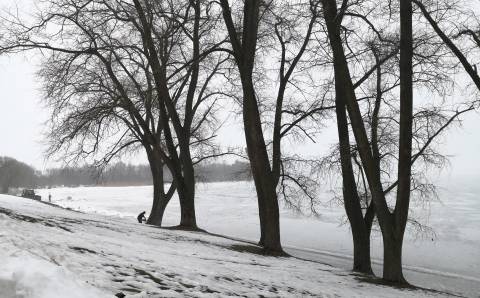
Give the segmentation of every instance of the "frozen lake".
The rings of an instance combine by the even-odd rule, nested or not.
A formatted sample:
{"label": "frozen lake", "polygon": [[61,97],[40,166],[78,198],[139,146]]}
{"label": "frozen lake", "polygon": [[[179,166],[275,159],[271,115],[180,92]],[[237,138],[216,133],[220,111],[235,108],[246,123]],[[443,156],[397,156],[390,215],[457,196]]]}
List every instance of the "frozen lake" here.
{"label": "frozen lake", "polygon": [[[428,272],[450,280],[456,279],[457,288],[467,287],[480,284],[480,192],[474,189],[451,190],[443,189],[440,194],[441,202],[433,202],[426,206],[422,204],[412,206],[412,213],[421,222],[433,228],[434,233],[417,233],[411,228],[407,233],[404,249],[404,264],[413,271]],[[251,182],[225,182],[221,183],[198,184],[197,193],[197,224],[210,232],[256,241],[259,236],[259,224],[255,189]],[[307,252],[319,252],[334,257],[349,258],[352,254],[352,245],[349,227],[345,222],[344,209],[340,206],[327,205],[320,210],[320,217],[305,217],[283,208],[281,212],[281,235],[284,246],[292,249],[299,248]],[[144,210],[150,212],[152,189],[151,185],[140,187],[88,187],[47,189],[39,190],[43,200],[47,200],[49,192],[52,196],[52,202],[75,210],[112,216],[130,217],[135,222],[137,214]],[[175,225],[179,223],[179,207],[177,198],[173,198],[165,214],[164,225]],[[382,254],[381,236],[375,232],[372,241],[372,255],[375,260],[381,260]],[[439,280],[437,288],[449,288]],[[416,275],[410,274],[410,281],[415,284]],[[475,289],[469,289],[466,293],[475,293]]]}

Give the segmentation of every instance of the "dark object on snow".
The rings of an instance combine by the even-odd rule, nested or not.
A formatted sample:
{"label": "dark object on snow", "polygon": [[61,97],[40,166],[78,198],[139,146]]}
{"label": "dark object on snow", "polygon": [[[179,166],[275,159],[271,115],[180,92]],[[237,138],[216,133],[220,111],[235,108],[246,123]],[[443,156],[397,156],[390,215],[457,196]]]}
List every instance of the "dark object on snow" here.
{"label": "dark object on snow", "polygon": [[24,189],[22,192],[21,197],[28,198],[41,201],[41,197],[40,195],[36,195],[33,189]]}
{"label": "dark object on snow", "polygon": [[121,292],[114,295],[119,298],[123,298],[127,296]]}
{"label": "dark object on snow", "polygon": [[146,221],[145,213],[147,212],[144,211],[140,213],[137,217],[137,219],[139,223],[143,223],[143,221]]}

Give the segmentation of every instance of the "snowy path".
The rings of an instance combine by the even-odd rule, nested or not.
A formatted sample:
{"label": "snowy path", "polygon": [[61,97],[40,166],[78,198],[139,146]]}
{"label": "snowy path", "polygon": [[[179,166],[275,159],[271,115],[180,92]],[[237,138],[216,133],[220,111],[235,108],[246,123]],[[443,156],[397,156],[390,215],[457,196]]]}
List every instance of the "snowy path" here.
{"label": "snowy path", "polygon": [[237,250],[244,247],[243,243],[199,233],[166,230],[132,223],[124,219],[69,211],[21,198],[0,195],[0,243],[1,255],[0,292],[4,298],[111,297],[116,293],[123,292],[133,297],[218,297],[233,296],[256,297],[260,295],[268,297],[288,296],[343,297],[421,297],[441,295],[437,293],[406,289],[401,290],[358,281],[358,277],[344,270],[321,264],[290,258],[280,258],[266,257]]}

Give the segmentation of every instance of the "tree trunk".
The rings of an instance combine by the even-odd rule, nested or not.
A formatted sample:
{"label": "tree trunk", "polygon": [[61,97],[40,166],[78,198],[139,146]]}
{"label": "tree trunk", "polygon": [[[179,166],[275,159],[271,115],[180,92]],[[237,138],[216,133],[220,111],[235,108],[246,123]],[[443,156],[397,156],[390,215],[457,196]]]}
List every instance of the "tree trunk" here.
{"label": "tree trunk", "polygon": [[373,273],[371,266],[370,249],[370,228],[363,216],[360,201],[356,184],[352,165],[349,136],[348,125],[344,101],[341,99],[344,98],[343,89],[343,83],[340,78],[336,79],[336,103],[337,123],[339,138],[342,174],[343,188],[343,195],[344,205],[351,229],[352,233],[354,252],[354,261],[353,270],[359,272],[369,274]]}
{"label": "tree trunk", "polygon": [[244,128],[249,159],[256,188],[258,201],[261,231],[261,235],[260,242],[267,254],[283,254],[280,237],[279,209],[276,191],[276,185],[274,185],[274,176],[271,170],[267,151],[265,143],[257,104],[251,76],[243,76],[242,81],[244,92],[244,103],[243,110]]}
{"label": "tree trunk", "polygon": [[[268,160],[260,160],[259,162],[258,152],[252,152],[252,147],[256,147],[249,142],[247,136],[247,144],[253,177],[256,189],[259,211],[260,230],[261,234],[259,244],[264,247],[265,253],[274,255],[279,254],[283,254],[280,237],[279,209],[277,196],[275,187],[273,184],[273,176],[270,170]],[[248,130],[245,128],[246,134]]]}
{"label": "tree trunk", "polygon": [[260,239],[257,245],[264,246],[265,242],[265,224],[264,220],[266,217],[265,213],[264,200],[260,198],[260,197],[257,190],[257,200],[259,212],[260,232]]}
{"label": "tree trunk", "polygon": [[336,84],[341,81],[340,89],[345,96],[344,103],[346,104],[351,125],[356,141],[364,172],[365,172],[375,208],[375,212],[381,228],[384,241],[384,279],[392,282],[405,283],[402,273],[401,262],[401,253],[404,229],[407,221],[410,195],[410,186],[412,139],[412,104],[413,100],[412,83],[412,58],[413,54],[412,23],[412,7],[411,0],[400,0],[401,35],[400,42],[400,130],[397,199],[393,215],[387,204],[381,180],[381,172],[379,168],[379,162],[372,154],[372,148],[366,132],[364,121],[355,93],[346,58],[340,33],[341,18],[337,13],[337,4],[335,0],[323,0],[324,15],[334,58],[334,65]]}
{"label": "tree trunk", "polygon": [[351,86],[351,82],[347,82],[347,76],[342,70],[342,63],[345,63],[343,53],[343,49],[339,35],[339,27],[337,23],[335,1],[331,3],[324,2],[324,14],[326,21],[333,53],[334,57],[335,79],[335,94],[337,129],[338,134],[342,176],[344,205],[351,229],[352,233],[354,252],[354,261],[353,270],[368,274],[372,274],[370,253],[370,230],[366,223],[363,216],[352,164],[351,148],[349,135],[347,114],[345,105],[347,94],[346,86]]}
{"label": "tree trunk", "polygon": [[163,218],[164,212],[168,204],[169,200],[166,196],[164,189],[163,170],[158,174],[158,170],[152,171],[153,185],[153,202],[150,214],[148,220],[147,218],[147,223],[152,225],[161,226]]}
{"label": "tree trunk", "polygon": [[402,269],[402,251],[403,237],[408,217],[411,187],[412,149],[413,102],[413,49],[412,4],[411,0],[400,0],[400,119],[398,171],[398,178],[397,195],[393,221],[389,221],[383,232],[384,248],[384,267],[383,278],[388,281],[404,284],[406,281],[403,276]]}
{"label": "tree trunk", "polygon": [[[161,226],[162,224],[163,216],[168,203],[169,202],[166,202],[160,198],[154,195],[154,200],[150,214],[148,219],[147,220],[147,224],[149,224],[157,226]],[[155,185],[154,188],[155,189]],[[155,194],[155,190],[154,191]]]}
{"label": "tree trunk", "polygon": [[161,226],[163,218],[164,212],[171,198],[171,193],[168,197],[165,193],[164,184],[163,168],[164,164],[161,159],[159,154],[153,149],[148,149],[147,154],[149,161],[152,175],[153,189],[153,202],[151,210],[147,223],[152,225]]}
{"label": "tree trunk", "polygon": [[272,254],[283,254],[280,238],[279,209],[276,191],[275,175],[272,171],[263,132],[259,109],[252,77],[255,61],[260,8],[260,0],[244,1],[242,37],[239,41],[238,31],[233,21],[228,0],[219,0],[222,7],[224,20],[228,31],[235,58],[240,74],[243,92],[243,119],[247,150],[257,194],[259,209],[260,225],[261,235],[259,243],[264,247],[265,253]]}
{"label": "tree trunk", "polygon": [[275,189],[270,193],[268,193],[266,198],[264,198],[265,204],[265,212],[264,237],[264,241],[263,246],[266,254],[270,254],[275,255],[284,253],[281,245],[280,234],[279,209],[278,201]]}
{"label": "tree trunk", "polygon": [[[352,233],[354,252],[354,261],[353,270],[359,272],[369,274],[373,273],[371,266],[370,249],[370,231],[371,226],[364,217],[362,211],[356,183],[352,166],[350,147],[348,127],[345,108],[341,100],[337,100],[337,122],[340,144],[343,188],[343,198],[345,210],[349,221]],[[337,98],[341,98],[341,91],[339,95],[337,92]]]}
{"label": "tree trunk", "polygon": [[261,235],[259,243],[263,247],[266,254],[276,255],[280,255],[284,253],[281,244],[280,235],[279,210],[277,196],[275,191],[261,190],[260,192],[257,187],[257,193],[259,208],[260,227]]}
{"label": "tree trunk", "polygon": [[402,266],[402,249],[403,237],[397,237],[392,233],[384,233],[383,239],[384,249],[383,279],[390,282],[394,283],[405,284],[407,283],[403,275]]}
{"label": "tree trunk", "polygon": [[195,192],[195,185],[194,178],[187,175],[182,179],[182,183],[180,183],[177,192],[179,197],[181,213],[180,228],[190,230],[197,230],[198,228],[196,223],[195,206],[194,200]]}
{"label": "tree trunk", "polygon": [[195,206],[195,180],[193,164],[190,155],[189,148],[185,146],[180,149],[182,149],[180,162],[182,163],[181,167],[182,173],[175,173],[178,178],[178,187],[177,191],[179,198],[181,213],[180,228],[188,230],[197,230]]}
{"label": "tree trunk", "polygon": [[359,272],[367,274],[373,274],[371,266],[370,243],[370,233],[365,229],[358,229],[354,232],[352,227],[353,244],[354,252],[354,258],[353,271]]}

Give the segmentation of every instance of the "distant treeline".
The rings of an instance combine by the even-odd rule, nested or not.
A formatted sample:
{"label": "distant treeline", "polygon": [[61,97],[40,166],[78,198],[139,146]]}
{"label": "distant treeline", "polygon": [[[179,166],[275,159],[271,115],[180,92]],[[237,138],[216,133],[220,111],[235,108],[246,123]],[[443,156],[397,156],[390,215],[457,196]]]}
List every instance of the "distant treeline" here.
{"label": "distant treeline", "polygon": [[33,167],[9,157],[0,157],[0,193],[8,193],[10,188],[27,187],[31,188],[36,186],[39,181],[39,179],[42,175],[41,173],[36,171]]}
{"label": "distant treeline", "polygon": [[[75,167],[65,167],[48,169],[43,173],[24,163],[9,157],[0,157],[0,191],[7,194],[10,188],[42,188],[62,186],[72,187],[79,186],[122,186],[149,185],[153,182],[149,165],[134,165],[121,162],[116,163],[110,166],[101,172],[97,169],[89,166]],[[246,162],[237,161],[233,164],[219,163],[213,163],[196,166],[196,174],[198,181],[205,182],[238,181],[251,180],[250,165]],[[164,172],[166,182],[171,182],[171,174],[165,167]]]}

